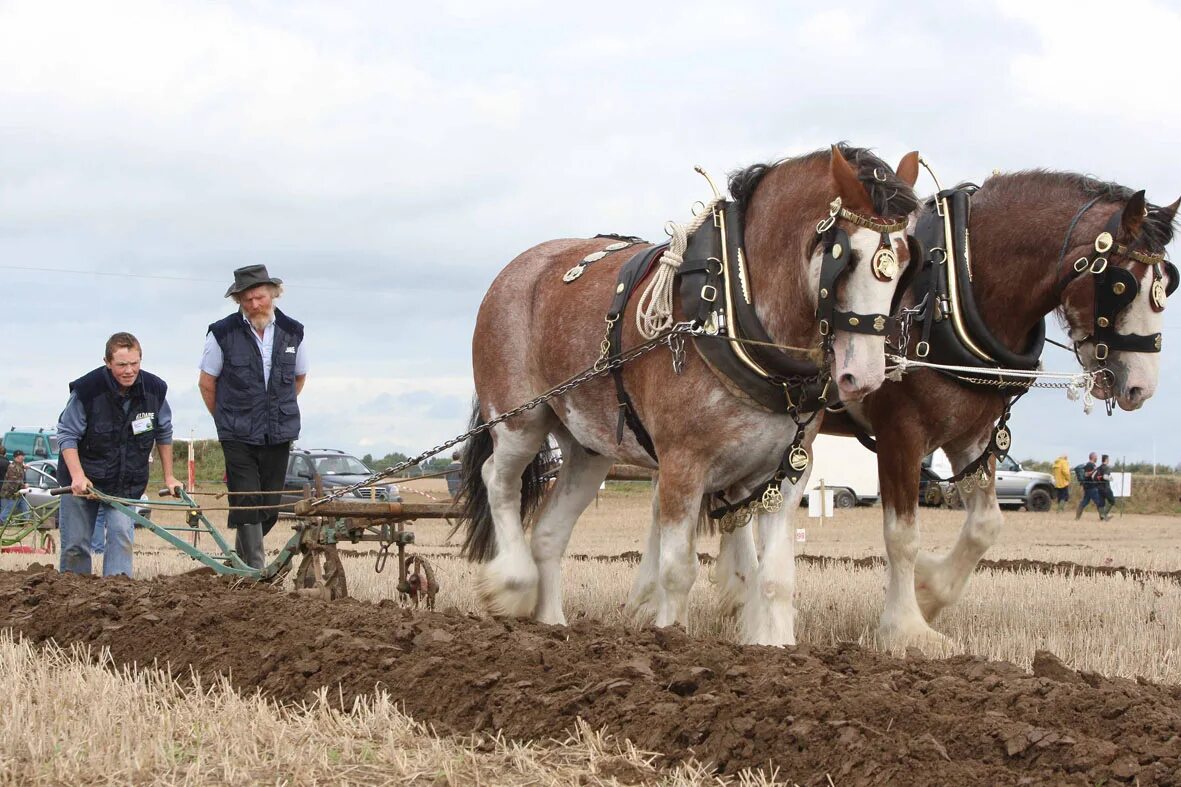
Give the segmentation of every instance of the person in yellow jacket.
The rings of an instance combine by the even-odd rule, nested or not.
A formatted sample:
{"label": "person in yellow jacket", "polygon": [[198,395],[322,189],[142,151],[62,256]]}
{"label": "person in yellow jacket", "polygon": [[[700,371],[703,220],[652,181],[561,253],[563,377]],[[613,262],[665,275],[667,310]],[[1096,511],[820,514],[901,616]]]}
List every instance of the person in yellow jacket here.
{"label": "person in yellow jacket", "polygon": [[1062,512],[1069,501],[1069,494],[1071,470],[1066,454],[1061,454],[1054,462],[1052,466],[1052,473],[1057,495],[1057,511]]}

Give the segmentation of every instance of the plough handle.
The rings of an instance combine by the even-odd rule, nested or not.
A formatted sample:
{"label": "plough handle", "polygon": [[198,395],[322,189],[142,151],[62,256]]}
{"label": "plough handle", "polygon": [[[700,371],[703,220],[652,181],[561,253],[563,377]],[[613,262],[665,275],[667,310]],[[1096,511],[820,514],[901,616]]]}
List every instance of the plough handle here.
{"label": "plough handle", "polygon": [[68,486],[63,487],[53,488],[48,491],[51,496],[58,496],[71,493],[72,489]]}
{"label": "plough handle", "polygon": [[162,497],[171,496],[179,498],[180,496],[180,491],[184,488],[179,486],[174,489],[162,488],[158,491],[158,495]]}

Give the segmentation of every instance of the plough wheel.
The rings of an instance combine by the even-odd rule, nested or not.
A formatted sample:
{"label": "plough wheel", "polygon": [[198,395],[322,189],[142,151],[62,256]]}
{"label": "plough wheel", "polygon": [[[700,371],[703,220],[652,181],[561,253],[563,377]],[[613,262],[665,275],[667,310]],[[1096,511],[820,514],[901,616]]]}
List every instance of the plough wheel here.
{"label": "plough wheel", "polygon": [[311,546],[304,554],[294,578],[295,590],[302,594],[330,600],[347,597],[348,593],[345,572],[335,544]]}
{"label": "plough wheel", "polygon": [[435,598],[439,590],[439,586],[432,567],[426,559],[419,556],[413,556],[407,560],[407,574],[405,595],[411,599],[417,608],[420,600],[425,600],[426,607],[433,611],[435,607]]}

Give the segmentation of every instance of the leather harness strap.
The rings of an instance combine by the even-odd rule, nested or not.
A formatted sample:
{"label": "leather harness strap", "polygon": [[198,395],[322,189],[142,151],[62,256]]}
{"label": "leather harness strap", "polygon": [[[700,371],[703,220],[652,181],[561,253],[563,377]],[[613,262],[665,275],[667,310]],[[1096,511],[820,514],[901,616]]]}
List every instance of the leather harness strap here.
{"label": "leather harness strap", "polygon": [[[663,253],[668,244],[646,248],[631,257],[620,269],[612,302],[606,318],[609,326],[607,333],[608,355],[614,356],[622,350],[622,316],[633,292],[649,272],[655,260]],[[625,424],[630,429],[640,446],[656,461],[657,457],[653,442],[637,413],[632,400],[625,387],[621,367],[615,367],[611,372],[615,387],[619,411],[616,433],[616,444],[622,443]]]}

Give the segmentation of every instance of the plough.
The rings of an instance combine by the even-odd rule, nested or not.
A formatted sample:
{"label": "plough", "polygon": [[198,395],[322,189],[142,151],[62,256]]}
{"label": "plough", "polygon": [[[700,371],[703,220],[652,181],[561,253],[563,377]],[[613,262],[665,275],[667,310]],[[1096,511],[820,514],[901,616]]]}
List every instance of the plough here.
{"label": "plough", "polygon": [[[320,490],[305,489],[305,497],[293,504],[294,532],[273,560],[260,570],[246,564],[189,493],[182,488],[158,490],[163,499],[151,502],[151,508],[183,512],[185,525],[164,525],[146,517],[137,510],[143,501],[113,497],[94,490],[94,496],[129,517],[137,526],[152,533],[217,574],[253,581],[276,582],[291,574],[297,592],[330,600],[348,596],[347,580],[337,546],[344,543],[376,542],[379,546],[374,570],[381,574],[387,563],[391,546],[397,548],[398,592],[416,604],[422,602],[432,610],[439,587],[432,565],[423,556],[407,554],[407,547],[415,543],[414,533],[406,527],[418,519],[455,519],[462,514],[455,501],[416,503],[365,500],[321,499]],[[616,465],[607,478],[613,480],[651,480],[653,472],[641,467]],[[199,539],[192,536],[208,536],[214,547],[208,550],[198,546]],[[71,492],[68,486],[51,490],[53,496]],[[292,575],[291,567],[297,556],[300,560]]]}

